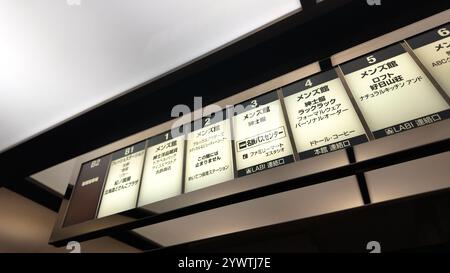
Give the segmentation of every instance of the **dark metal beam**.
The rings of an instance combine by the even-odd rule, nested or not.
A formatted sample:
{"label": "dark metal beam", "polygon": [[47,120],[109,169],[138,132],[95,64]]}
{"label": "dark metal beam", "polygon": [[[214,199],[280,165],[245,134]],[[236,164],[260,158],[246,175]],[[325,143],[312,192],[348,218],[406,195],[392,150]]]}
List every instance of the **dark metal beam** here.
{"label": "dark metal beam", "polygon": [[[436,191],[383,202],[332,213],[233,233],[154,250],[148,252],[155,255],[177,253],[189,254],[202,253],[260,253],[263,257],[265,253],[332,253],[349,252],[370,253],[366,247],[368,242],[375,241],[380,243],[382,252],[450,252],[450,219],[447,214],[450,207],[450,189]],[[298,261],[294,259],[293,265],[298,266]]]}
{"label": "dark metal beam", "polygon": [[123,232],[114,233],[109,236],[113,238],[126,244],[143,251],[147,251],[162,248],[163,246],[137,233],[132,231],[121,231]]}
{"label": "dark metal beam", "polygon": [[37,181],[31,178],[26,178],[20,181],[17,180],[11,181],[4,187],[33,201],[53,211],[58,212],[62,201],[62,195],[59,194],[47,188]]}

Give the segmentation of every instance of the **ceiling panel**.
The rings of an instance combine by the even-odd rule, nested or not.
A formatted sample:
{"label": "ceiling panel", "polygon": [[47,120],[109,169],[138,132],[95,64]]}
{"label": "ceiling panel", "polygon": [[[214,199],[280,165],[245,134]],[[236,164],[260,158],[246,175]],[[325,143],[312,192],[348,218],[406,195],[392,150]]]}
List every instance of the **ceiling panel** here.
{"label": "ceiling panel", "polygon": [[182,1],[178,0],[133,0],[124,2],[119,0],[65,0],[30,1],[24,0],[0,0],[0,34],[2,38],[0,45],[0,152],[126,92],[136,86],[165,74],[230,43],[299,9],[301,3],[297,0],[233,0],[221,1],[199,0]]}

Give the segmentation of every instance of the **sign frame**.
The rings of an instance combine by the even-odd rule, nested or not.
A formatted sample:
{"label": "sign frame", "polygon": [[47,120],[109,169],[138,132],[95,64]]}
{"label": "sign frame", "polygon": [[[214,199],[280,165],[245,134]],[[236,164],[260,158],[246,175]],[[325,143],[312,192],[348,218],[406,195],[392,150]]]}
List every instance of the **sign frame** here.
{"label": "sign frame", "polygon": [[[64,246],[69,240],[86,240],[105,235],[113,231],[128,230],[151,224],[162,222],[167,220],[216,207],[225,204],[234,198],[238,200],[248,200],[260,196],[264,196],[264,191],[270,190],[270,192],[275,193],[298,188],[309,184],[304,181],[300,184],[297,178],[289,181],[273,179],[269,182],[267,177],[279,177],[278,173],[288,169],[303,166],[300,160],[287,165],[265,171],[266,173],[246,176],[196,191],[187,193],[130,210],[120,214],[112,215],[65,227],[63,225],[74,187],[70,185],[63,199],[53,231],[50,238],[50,244],[57,246]],[[255,97],[268,91],[276,89],[306,76],[303,75],[292,81],[292,76],[283,78],[287,81],[272,82],[269,89],[266,85],[262,90],[248,90],[243,92],[247,98]],[[130,146],[156,134],[152,134],[138,140],[134,138],[123,140]],[[82,165],[78,164],[70,182],[76,181]],[[321,173],[309,175],[306,179],[320,177]],[[102,155],[98,153],[82,164],[92,160]],[[167,127],[162,129],[158,126],[158,133],[166,131]],[[342,166],[342,170],[346,170],[352,164]],[[321,157],[315,157],[307,160],[315,160]],[[220,204],[215,203],[216,199]],[[341,169],[337,168],[330,171],[336,170]]]}

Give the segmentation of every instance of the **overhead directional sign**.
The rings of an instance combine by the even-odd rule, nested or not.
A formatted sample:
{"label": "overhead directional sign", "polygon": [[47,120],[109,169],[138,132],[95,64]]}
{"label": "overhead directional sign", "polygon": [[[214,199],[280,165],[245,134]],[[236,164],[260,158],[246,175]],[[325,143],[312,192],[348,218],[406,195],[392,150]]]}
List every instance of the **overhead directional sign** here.
{"label": "overhead directional sign", "polygon": [[145,163],[139,196],[138,206],[142,206],[178,195],[182,193],[183,164],[184,146],[185,135],[176,136],[172,136],[172,132],[169,131],[147,139],[147,149]]}
{"label": "overhead directional sign", "polygon": [[367,123],[375,138],[379,138],[398,133],[445,119],[450,116],[449,106],[445,100],[413,59],[400,44],[395,44],[344,64],[340,66],[353,95]]}
{"label": "overhead directional sign", "polygon": [[334,70],[329,70],[298,81],[282,88],[287,112],[290,125],[292,129],[294,140],[300,159],[303,159],[353,146],[368,141],[363,127],[342,83]]}
{"label": "overhead directional sign", "polygon": [[446,92],[449,97],[450,95],[450,23],[429,31],[407,40],[407,42],[411,47],[416,55],[431,74],[438,83]]}
{"label": "overhead directional sign", "polygon": [[120,150],[112,154],[112,158],[99,209],[98,214],[98,218],[122,212],[136,207],[144,159],[145,147],[145,141],[139,143]]}
{"label": "overhead directional sign", "polygon": [[235,106],[235,115],[233,118],[233,124],[235,140],[236,162],[239,177],[286,164],[294,161],[293,151],[287,129],[286,123],[277,93],[274,91],[247,101]]}
{"label": "overhead directional sign", "polygon": [[231,134],[231,129],[230,120],[227,116],[225,110],[204,118],[193,123],[194,130],[187,136],[185,189],[186,193],[192,191],[234,179],[234,173]]}

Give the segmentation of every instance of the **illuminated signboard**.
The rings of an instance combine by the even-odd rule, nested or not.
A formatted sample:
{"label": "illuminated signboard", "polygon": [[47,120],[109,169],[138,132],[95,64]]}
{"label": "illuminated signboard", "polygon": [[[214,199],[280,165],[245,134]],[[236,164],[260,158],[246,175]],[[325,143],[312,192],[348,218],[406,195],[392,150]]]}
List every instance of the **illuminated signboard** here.
{"label": "illuminated signboard", "polygon": [[194,127],[193,131],[187,135],[186,162],[185,187],[185,192],[189,192],[226,181],[234,179],[234,172],[232,148],[230,119],[227,116],[225,110],[204,118],[193,123]]}
{"label": "illuminated signboard", "polygon": [[173,137],[171,132],[170,131],[150,138],[147,142],[147,149],[145,162],[139,197],[138,206],[141,206],[178,195],[182,193],[183,162],[184,148],[184,135]]}
{"label": "illuminated signboard", "polygon": [[83,164],[81,167],[80,172],[71,197],[65,221],[65,226],[71,225],[90,220],[95,218],[98,204],[101,194],[110,160],[110,154]]}
{"label": "illuminated signboard", "polygon": [[122,212],[136,207],[144,159],[145,149],[145,141],[136,144],[113,153],[112,156],[107,178],[104,189],[98,213],[98,218]]}
{"label": "illuminated signboard", "polygon": [[340,79],[334,70],[329,70],[291,84],[282,88],[285,104],[290,125],[292,129],[294,140],[300,159],[308,158],[314,156],[334,151],[368,141],[364,129]]}
{"label": "illuminated signboard", "polygon": [[343,64],[341,68],[353,95],[363,115],[375,138],[383,137],[439,121],[448,118],[450,114],[449,106],[420,68],[400,44],[396,44]]}
{"label": "illuminated signboard", "polygon": [[442,26],[407,40],[407,42],[411,47],[416,55],[438,83],[446,92],[449,97],[450,95],[450,24]]}
{"label": "illuminated signboard", "polygon": [[280,102],[277,93],[274,91],[235,106],[233,121],[233,125],[235,140],[236,163],[238,176],[243,176],[289,163],[294,161],[293,151],[287,129],[286,124]]}

